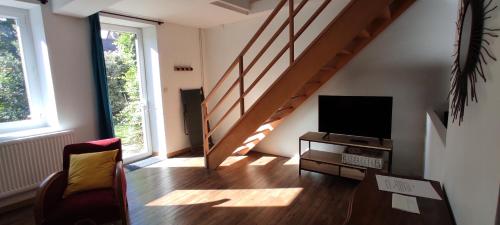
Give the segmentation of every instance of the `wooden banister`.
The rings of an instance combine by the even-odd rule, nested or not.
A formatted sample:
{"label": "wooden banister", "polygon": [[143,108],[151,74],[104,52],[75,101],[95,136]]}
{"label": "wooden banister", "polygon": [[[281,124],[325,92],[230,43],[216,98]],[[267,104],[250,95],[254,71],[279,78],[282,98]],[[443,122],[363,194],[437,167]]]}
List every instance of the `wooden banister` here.
{"label": "wooden banister", "polygon": [[303,0],[298,6],[296,10],[291,13],[292,16],[286,19],[273,35],[266,43],[251,62],[246,68],[243,73],[243,76],[245,76],[260,58],[274,42],[276,39],[282,32],[286,27],[288,25],[293,23],[293,17],[296,16],[308,1],[309,0]]}
{"label": "wooden banister", "polygon": [[[248,87],[243,96],[244,97],[250,92],[263,77],[281,57],[286,51],[288,48],[292,49],[291,44],[295,42],[300,36],[309,26],[314,20],[326,7],[331,1],[332,0],[324,0],[324,2],[318,7],[310,18],[303,24],[301,28],[298,33],[294,35],[290,42],[281,49],[281,50],[262,72],[259,74],[252,84]],[[300,6],[299,6],[296,11],[296,13],[292,14],[295,16],[301,8]],[[291,54],[290,64],[291,63],[293,63],[292,56]],[[307,0],[302,1],[307,3]]]}
{"label": "wooden banister", "polygon": [[289,58],[290,65],[293,63],[294,59],[294,15],[295,17],[294,13],[293,0],[289,0],[289,44],[290,48],[289,53],[290,51],[290,60]]}
{"label": "wooden banister", "polygon": [[240,56],[239,59],[239,75],[240,97],[240,115],[243,115],[245,111],[244,101],[243,97],[244,89],[244,83],[243,66],[244,68],[243,61],[243,56]]}
{"label": "wooden banister", "polygon": [[228,77],[230,73],[238,63],[238,59],[236,59],[229,67],[225,72],[223,75],[212,89],[206,97],[204,101],[201,103],[206,104],[212,98],[215,93],[220,87],[222,84]]}
{"label": "wooden banister", "polygon": [[263,47],[257,54],[255,57],[246,68],[243,73],[243,76],[245,76],[253,67],[260,58],[274,42],[277,37],[279,36],[289,23],[289,19],[286,19],[282,24],[276,31],[273,35],[266,43]]}
{"label": "wooden banister", "polygon": [[239,98],[225,113],[213,127],[210,131],[209,131],[207,136],[210,137],[219,126],[229,114],[236,106],[241,100],[242,102],[242,98]]}
{"label": "wooden banister", "polygon": [[[295,60],[295,42],[300,36],[319,15],[332,0],[323,0],[322,4],[313,13],[299,30],[295,34],[295,17],[307,3],[309,0],[303,0],[294,8],[293,0],[281,0],[245,46],[239,54],[215,85],[202,103],[204,143],[204,150],[206,155],[212,150],[209,145],[209,139],[215,131],[234,109],[239,103],[240,107],[240,119],[245,113],[245,98],[254,88],[284,54],[288,49],[289,53],[289,60],[290,66]],[[282,33],[288,25],[289,39],[285,45],[264,69],[246,89],[244,83],[244,78],[254,66],[268,50],[270,47]],[[243,60],[245,55],[281,10],[287,2],[288,4],[288,16],[254,57],[245,68]],[[239,86],[239,97],[224,113],[211,129],[207,126],[215,111],[222,105],[237,85]],[[218,100],[210,110],[208,104],[215,94],[227,80],[236,67],[238,65],[238,77]]]}
{"label": "wooden banister", "polygon": [[286,51],[288,49],[289,45],[289,43],[287,43],[281,50],[266,67],[258,76],[247,89],[244,94],[243,96],[246,96],[256,85],[267,73],[272,67],[281,57]]}
{"label": "wooden banister", "polygon": [[281,0],[276,7],[261,26],[240,53],[235,60],[229,67],[218,82],[216,84],[212,90],[209,93],[205,99],[204,102],[208,102],[221,85],[226,79],[229,74],[239,62],[239,58],[245,54],[253,44],[279,12],[283,6],[284,6],[287,1],[288,0]]}
{"label": "wooden banister", "polygon": [[315,19],[326,7],[331,1],[332,0],[324,0],[324,2],[317,8],[313,14],[304,24],[295,35],[294,37],[294,41],[298,39],[301,35],[309,26]]}
{"label": "wooden banister", "polygon": [[251,39],[243,49],[238,57],[244,55],[250,48],[262,33],[265,29],[275,17],[286,3],[288,1],[286,0],[281,0],[278,4],[277,6],[268,17],[266,20],[257,31]]}
{"label": "wooden banister", "polygon": [[208,113],[206,116],[206,118],[208,121],[216,109],[220,106],[229,95],[232,91],[239,83],[240,78],[237,78],[230,87],[217,103],[212,108]]}
{"label": "wooden banister", "polygon": [[207,108],[206,104],[202,104],[201,106],[202,110],[202,123],[203,121],[202,127],[204,136],[203,137],[203,148],[205,156],[205,161],[207,165],[206,165],[208,168],[208,162],[206,159],[206,153],[208,153],[209,149],[209,136],[207,135],[209,131],[208,130],[208,119],[206,118],[207,112]]}

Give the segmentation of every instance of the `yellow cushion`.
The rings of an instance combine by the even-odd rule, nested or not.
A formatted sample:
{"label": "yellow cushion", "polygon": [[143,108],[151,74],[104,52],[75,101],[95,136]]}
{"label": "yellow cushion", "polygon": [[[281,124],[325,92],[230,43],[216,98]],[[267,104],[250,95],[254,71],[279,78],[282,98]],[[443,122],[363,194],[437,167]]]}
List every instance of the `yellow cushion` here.
{"label": "yellow cushion", "polygon": [[112,187],[116,162],[116,157],[118,150],[114,150],[110,151],[106,151],[93,153],[77,154],[70,154],[70,162],[68,178],[68,185],[65,190],[63,197],[64,198],[74,193],[89,190]]}

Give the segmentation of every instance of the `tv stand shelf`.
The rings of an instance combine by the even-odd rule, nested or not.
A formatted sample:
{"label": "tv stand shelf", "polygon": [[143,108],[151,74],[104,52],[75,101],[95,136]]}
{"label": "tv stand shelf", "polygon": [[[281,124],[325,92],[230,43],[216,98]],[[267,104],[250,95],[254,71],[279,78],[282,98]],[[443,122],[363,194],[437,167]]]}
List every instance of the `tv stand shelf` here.
{"label": "tv stand shelf", "polygon": [[[385,162],[382,171],[390,173],[391,171],[393,142],[389,139],[384,139],[381,141],[376,138],[361,137],[344,135],[333,134],[325,135],[325,133],[315,132],[309,132],[299,137],[299,151],[300,157],[299,170],[299,174],[301,174],[301,170],[305,170],[329,174],[343,176],[358,179],[363,179],[366,167],[342,163],[342,158],[341,154],[337,153],[328,152],[311,149],[311,142],[329,144],[350,147],[356,147],[389,153],[388,162]],[[304,152],[302,152],[302,141],[308,141],[308,149]]]}

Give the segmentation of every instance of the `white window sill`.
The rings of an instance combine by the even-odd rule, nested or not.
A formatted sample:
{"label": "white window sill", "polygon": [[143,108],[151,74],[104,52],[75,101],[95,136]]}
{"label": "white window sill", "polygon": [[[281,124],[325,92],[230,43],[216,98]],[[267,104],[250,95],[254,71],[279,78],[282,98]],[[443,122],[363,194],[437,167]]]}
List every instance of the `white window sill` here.
{"label": "white window sill", "polygon": [[27,130],[12,132],[8,133],[0,134],[0,144],[9,143],[19,141],[30,138],[52,134],[56,134],[60,133],[69,132],[69,130],[65,130],[59,127],[45,127],[43,128],[31,129]]}

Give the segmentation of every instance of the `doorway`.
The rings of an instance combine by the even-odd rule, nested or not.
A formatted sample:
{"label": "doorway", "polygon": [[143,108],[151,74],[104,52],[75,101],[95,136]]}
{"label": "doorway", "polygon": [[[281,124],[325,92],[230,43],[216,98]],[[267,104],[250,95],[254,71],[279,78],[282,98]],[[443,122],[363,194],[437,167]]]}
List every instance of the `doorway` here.
{"label": "doorway", "polygon": [[145,78],[142,34],[141,29],[132,27],[122,26],[107,24],[101,24],[101,33],[107,73],[109,102],[110,101],[115,136],[121,138],[122,142],[123,156],[125,162],[132,162],[150,156],[152,153],[147,94],[147,87]]}

